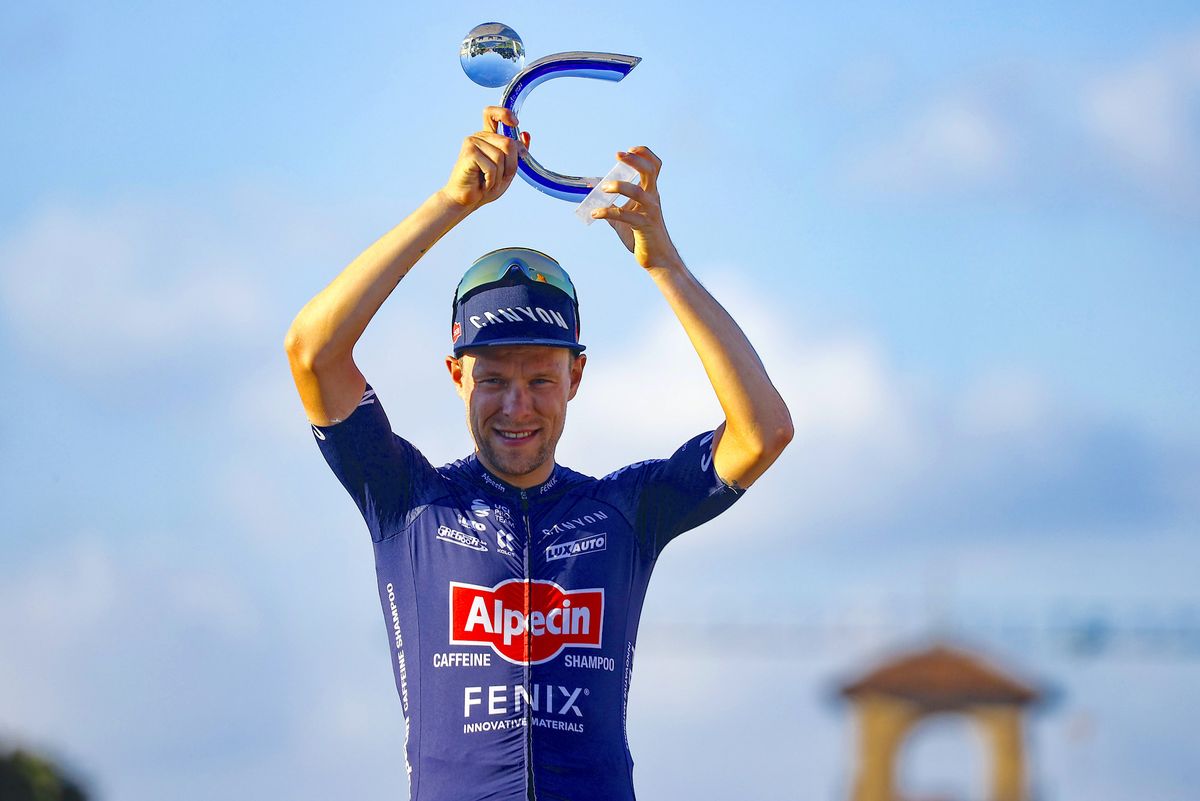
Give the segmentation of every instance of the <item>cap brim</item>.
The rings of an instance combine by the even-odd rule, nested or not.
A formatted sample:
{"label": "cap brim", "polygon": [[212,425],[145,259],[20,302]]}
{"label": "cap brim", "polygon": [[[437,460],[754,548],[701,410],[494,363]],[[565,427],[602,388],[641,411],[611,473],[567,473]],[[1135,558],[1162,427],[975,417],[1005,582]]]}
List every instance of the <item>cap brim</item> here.
{"label": "cap brim", "polygon": [[517,338],[507,338],[485,341],[487,342],[473,342],[469,344],[454,347],[453,352],[457,357],[463,351],[476,348],[483,348],[508,345],[525,345],[559,347],[566,348],[580,353],[587,347],[581,344],[564,340]]}

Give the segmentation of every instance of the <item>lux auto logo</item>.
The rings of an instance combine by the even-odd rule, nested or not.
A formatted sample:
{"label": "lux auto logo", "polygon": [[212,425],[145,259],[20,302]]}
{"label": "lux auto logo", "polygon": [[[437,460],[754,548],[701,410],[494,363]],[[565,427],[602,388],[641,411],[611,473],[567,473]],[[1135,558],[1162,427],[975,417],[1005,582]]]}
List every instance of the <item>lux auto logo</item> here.
{"label": "lux auto logo", "polygon": [[567,590],[552,581],[511,579],[489,587],[450,581],[450,645],[489,645],[499,656],[515,664],[538,664],[554,659],[566,646],[601,648],[604,595],[604,589]]}

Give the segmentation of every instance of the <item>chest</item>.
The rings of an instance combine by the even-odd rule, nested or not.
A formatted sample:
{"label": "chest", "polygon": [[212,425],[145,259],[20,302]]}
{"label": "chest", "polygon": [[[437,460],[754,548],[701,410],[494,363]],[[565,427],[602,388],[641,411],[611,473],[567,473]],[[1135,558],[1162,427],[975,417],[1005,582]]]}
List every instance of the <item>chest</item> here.
{"label": "chest", "polygon": [[467,582],[489,586],[513,579],[549,581],[565,587],[610,586],[629,576],[638,554],[629,522],[616,509],[592,498],[567,499],[545,503],[513,501],[509,502],[479,497],[453,496],[424,508],[410,529],[410,554],[417,575],[440,581]]}

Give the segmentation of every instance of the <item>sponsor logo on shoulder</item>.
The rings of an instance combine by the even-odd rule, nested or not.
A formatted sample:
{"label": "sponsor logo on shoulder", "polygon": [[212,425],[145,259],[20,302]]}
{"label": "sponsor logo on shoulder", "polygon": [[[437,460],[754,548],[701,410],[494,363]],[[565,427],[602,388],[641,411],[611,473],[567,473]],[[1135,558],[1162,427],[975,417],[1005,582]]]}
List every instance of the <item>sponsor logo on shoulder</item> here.
{"label": "sponsor logo on shoulder", "polygon": [[369,389],[364,391],[364,393],[357,406],[360,407],[364,405],[373,404],[375,403],[375,397],[376,393],[374,389]]}
{"label": "sponsor logo on shoulder", "polygon": [[486,543],[481,539],[475,535],[466,533],[444,526],[439,526],[437,537],[441,541],[470,548],[477,551],[488,551]]}
{"label": "sponsor logo on shoulder", "polygon": [[547,561],[560,560],[584,554],[593,553],[606,550],[607,533],[601,533],[594,535],[589,535],[579,539],[547,546],[545,556]]}
{"label": "sponsor logo on shoulder", "polygon": [[711,465],[713,453],[711,444],[713,440],[715,432],[709,432],[700,440],[699,445],[701,450],[700,463],[700,468],[701,472],[706,472]]}
{"label": "sponsor logo on shoulder", "polygon": [[628,471],[639,469],[646,466],[664,461],[663,459],[650,459],[629,464],[616,470],[604,477],[604,480],[614,480]]}
{"label": "sponsor logo on shoulder", "polygon": [[312,425],[312,430],[317,439],[324,441],[326,438],[323,432],[318,429],[315,425]]}

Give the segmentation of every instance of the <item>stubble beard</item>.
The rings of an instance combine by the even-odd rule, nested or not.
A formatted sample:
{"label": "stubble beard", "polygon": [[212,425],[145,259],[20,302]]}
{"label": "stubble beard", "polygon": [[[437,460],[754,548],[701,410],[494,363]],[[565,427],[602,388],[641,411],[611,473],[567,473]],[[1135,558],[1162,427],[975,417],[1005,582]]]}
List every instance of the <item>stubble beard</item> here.
{"label": "stubble beard", "polygon": [[[495,471],[504,475],[518,477],[528,475],[553,460],[555,447],[561,432],[561,428],[550,436],[542,438],[540,445],[533,454],[525,454],[510,452],[502,446],[494,446],[489,436],[479,434],[486,429],[479,425],[472,425],[472,431],[477,448],[485,463]],[[544,427],[538,436],[546,433]]]}

